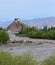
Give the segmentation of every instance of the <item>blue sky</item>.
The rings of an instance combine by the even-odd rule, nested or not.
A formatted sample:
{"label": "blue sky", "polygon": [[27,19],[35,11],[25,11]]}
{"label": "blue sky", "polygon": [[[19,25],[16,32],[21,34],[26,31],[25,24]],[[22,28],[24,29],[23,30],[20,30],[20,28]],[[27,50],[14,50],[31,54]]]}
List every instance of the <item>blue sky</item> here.
{"label": "blue sky", "polygon": [[38,18],[51,17],[55,17],[55,0],[0,0],[0,21],[3,21],[12,20],[17,17],[18,19],[18,17],[22,19],[31,19]]}

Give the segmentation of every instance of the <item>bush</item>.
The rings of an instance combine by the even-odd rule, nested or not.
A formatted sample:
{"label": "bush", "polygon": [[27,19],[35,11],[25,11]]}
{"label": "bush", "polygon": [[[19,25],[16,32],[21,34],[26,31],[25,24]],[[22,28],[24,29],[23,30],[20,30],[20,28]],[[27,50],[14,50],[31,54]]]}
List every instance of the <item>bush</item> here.
{"label": "bush", "polygon": [[42,31],[38,30],[30,32],[29,37],[34,38],[43,38],[41,37],[42,35]]}
{"label": "bush", "polygon": [[43,39],[55,39],[55,30],[49,30],[51,31],[45,32],[43,33],[42,36]]}
{"label": "bush", "polygon": [[7,32],[4,30],[0,30],[0,43],[7,43],[8,39],[9,41],[9,36]]}
{"label": "bush", "polygon": [[37,65],[39,63],[37,61],[33,59],[31,55],[24,54],[24,55],[13,56],[9,53],[5,52],[0,52],[0,65]]}
{"label": "bush", "polygon": [[42,61],[40,65],[55,65],[55,56],[52,56]]}
{"label": "bush", "polygon": [[48,28],[47,26],[43,26],[45,27],[42,29],[38,29],[40,30],[33,28],[35,27],[29,28],[23,29],[22,27],[21,31],[16,35],[23,37],[25,37],[35,38],[44,39],[55,39],[55,27]]}
{"label": "bush", "polygon": [[55,39],[55,30],[50,30],[49,33],[50,37],[48,38],[52,39]]}
{"label": "bush", "polygon": [[43,32],[42,37],[44,39],[49,39],[50,35],[49,32]]}
{"label": "bush", "polygon": [[31,28],[27,28],[23,29],[23,27],[20,32],[17,34],[16,35],[21,37],[22,35],[22,37],[27,36],[28,37],[31,31],[32,32],[38,30],[33,27]]}

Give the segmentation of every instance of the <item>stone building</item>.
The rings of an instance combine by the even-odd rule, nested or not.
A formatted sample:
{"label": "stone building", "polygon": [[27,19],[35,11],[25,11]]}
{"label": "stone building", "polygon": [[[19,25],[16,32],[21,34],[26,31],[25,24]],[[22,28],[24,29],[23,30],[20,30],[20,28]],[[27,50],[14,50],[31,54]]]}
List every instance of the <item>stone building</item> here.
{"label": "stone building", "polygon": [[13,22],[7,27],[7,31],[10,32],[15,33],[19,32],[22,28],[25,29],[23,28],[28,28],[29,26],[23,23],[22,24],[20,18],[15,18]]}

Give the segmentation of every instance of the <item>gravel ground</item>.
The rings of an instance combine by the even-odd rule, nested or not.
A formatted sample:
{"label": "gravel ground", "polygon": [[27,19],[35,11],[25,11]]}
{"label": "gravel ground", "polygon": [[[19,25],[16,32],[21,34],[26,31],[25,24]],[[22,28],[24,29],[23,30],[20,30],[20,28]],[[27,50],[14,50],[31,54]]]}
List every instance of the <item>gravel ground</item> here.
{"label": "gravel ground", "polygon": [[[44,40],[44,39],[31,39],[31,38],[27,38],[27,37],[17,37],[13,35],[10,35],[10,40],[32,40],[34,42],[30,44],[29,43],[25,44],[23,43],[23,44],[20,44],[18,43],[18,44],[7,44],[7,45],[2,45],[0,46],[0,51],[8,51],[8,52],[11,52],[13,54],[17,55],[17,54],[31,53],[34,57],[37,58],[38,60],[42,60],[48,57],[49,56],[55,55],[55,40]],[[35,43],[34,43],[35,42]]]}
{"label": "gravel ground", "polygon": [[29,53],[29,52],[35,57],[39,60],[42,60],[48,57],[49,56],[51,56],[55,54],[55,44],[43,43],[45,44],[33,46],[22,46],[24,45],[18,46],[19,45],[15,46],[11,46],[5,45],[0,46],[0,52],[1,50],[4,51],[8,51],[12,53],[13,54],[17,54],[15,55],[20,54]]}

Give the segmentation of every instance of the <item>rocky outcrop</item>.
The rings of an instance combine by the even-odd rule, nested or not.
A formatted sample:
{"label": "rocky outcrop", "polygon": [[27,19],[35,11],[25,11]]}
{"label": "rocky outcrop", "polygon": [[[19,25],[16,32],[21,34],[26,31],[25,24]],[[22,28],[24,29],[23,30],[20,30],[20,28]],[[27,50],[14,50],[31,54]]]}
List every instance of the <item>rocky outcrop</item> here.
{"label": "rocky outcrop", "polygon": [[10,32],[17,33],[18,32],[23,28],[28,28],[29,26],[23,23],[22,24],[20,18],[15,18],[13,22],[7,27],[7,31]]}

